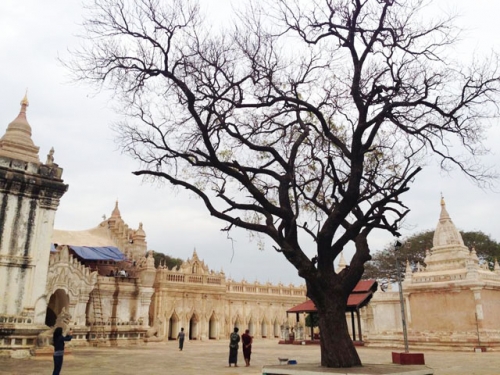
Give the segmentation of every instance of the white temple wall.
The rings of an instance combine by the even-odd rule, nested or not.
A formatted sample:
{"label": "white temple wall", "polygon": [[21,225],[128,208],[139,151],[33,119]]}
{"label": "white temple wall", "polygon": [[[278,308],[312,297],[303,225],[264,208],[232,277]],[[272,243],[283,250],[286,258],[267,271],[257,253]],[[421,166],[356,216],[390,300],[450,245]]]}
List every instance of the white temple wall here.
{"label": "white temple wall", "polygon": [[31,245],[38,250],[33,253],[33,259],[36,266],[33,268],[32,277],[28,284],[32,286],[31,299],[27,304],[34,307],[34,315],[35,323],[41,324],[44,323],[48,296],[45,295],[49,263],[51,238],[55,216],[55,210],[40,208],[36,216],[35,230],[34,237],[37,240]]}
{"label": "white temple wall", "polygon": [[1,194],[0,199],[5,205],[4,210],[5,214],[0,251],[0,285],[9,286],[0,289],[0,314],[13,315],[19,315],[24,312],[29,314],[33,314],[34,322],[38,324],[44,324],[45,310],[47,303],[45,293],[50,252],[50,242],[55,214],[54,210],[40,207],[40,203],[33,198],[8,194]]}
{"label": "white temple wall", "polygon": [[444,289],[445,290],[428,291],[424,291],[417,293],[411,293],[409,297],[411,307],[412,315],[411,329],[415,331],[448,331],[452,332],[467,331],[472,331],[476,329],[475,312],[475,304],[473,294],[470,290]]}
{"label": "white temple wall", "polygon": [[400,301],[398,292],[379,292],[375,293],[368,306],[361,310],[364,326],[364,332],[367,333],[389,331],[402,330]]}
{"label": "white temple wall", "polygon": [[[99,276],[99,286],[100,290],[102,314],[104,322],[108,323],[121,323],[137,322],[141,316],[141,296],[140,287],[138,284],[138,279],[123,279],[116,277],[111,277]],[[93,308],[92,297],[90,301],[89,319],[92,320],[93,316]]]}
{"label": "white temple wall", "polygon": [[[26,237],[28,236],[27,229],[27,223],[30,207],[28,198],[10,194],[1,194],[2,207],[3,211],[3,224],[1,236],[1,243],[0,254],[3,261],[0,267],[0,285],[5,286],[0,289],[0,314],[15,315],[20,315],[24,307],[28,307],[32,297],[29,283],[32,279],[32,268],[36,265],[31,257],[33,252],[25,250]],[[42,264],[39,268],[43,268]]]}

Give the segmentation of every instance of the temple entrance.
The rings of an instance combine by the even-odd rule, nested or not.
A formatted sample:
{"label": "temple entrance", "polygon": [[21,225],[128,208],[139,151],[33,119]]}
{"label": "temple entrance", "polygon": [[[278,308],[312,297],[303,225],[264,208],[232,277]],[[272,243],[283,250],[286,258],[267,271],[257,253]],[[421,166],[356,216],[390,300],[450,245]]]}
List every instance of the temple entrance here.
{"label": "temple entrance", "polygon": [[229,331],[232,332],[234,331],[232,330],[236,327],[240,329],[241,324],[239,316],[237,316],[235,321],[234,323],[234,327],[231,327],[233,328]]}
{"label": "temple entrance", "polygon": [[57,289],[50,297],[46,312],[45,324],[50,327],[54,326],[56,322],[57,317],[61,312],[64,307],[68,312],[69,304],[69,297],[63,289]]}
{"label": "temple entrance", "polygon": [[262,320],[261,325],[261,336],[262,338],[266,338],[267,336],[267,325],[265,321],[266,320]]}
{"label": "temple entrance", "polygon": [[198,336],[198,319],[196,315],[194,313],[189,322],[189,340],[196,340]]}
{"label": "temple entrance", "polygon": [[215,313],[213,312],[210,318],[209,323],[209,339],[217,339],[217,322],[215,317]]}
{"label": "temple entrance", "polygon": [[275,319],[274,324],[274,336],[275,338],[279,338],[280,336],[280,326],[277,319]]}
{"label": "temple entrance", "polygon": [[251,317],[248,323],[248,327],[249,333],[251,336],[254,336],[254,325],[253,320]]}
{"label": "temple entrance", "polygon": [[168,323],[168,339],[171,340],[175,340],[177,339],[177,335],[180,330],[179,324],[179,320],[177,316],[174,312],[171,316]]}

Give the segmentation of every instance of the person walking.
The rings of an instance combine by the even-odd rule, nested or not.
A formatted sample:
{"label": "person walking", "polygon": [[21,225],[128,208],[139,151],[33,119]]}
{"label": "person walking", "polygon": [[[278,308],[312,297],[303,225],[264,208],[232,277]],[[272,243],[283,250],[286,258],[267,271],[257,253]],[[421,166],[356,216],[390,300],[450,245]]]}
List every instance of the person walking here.
{"label": "person walking", "polygon": [[243,354],[246,365],[246,367],[250,366],[250,360],[252,348],[253,337],[249,334],[248,328],[242,336],[241,335]]}
{"label": "person walking", "polygon": [[178,334],[177,338],[179,341],[179,351],[181,351],[183,350],[183,346],[185,338],[185,335],[184,328],[181,328],[181,330]]}
{"label": "person walking", "polygon": [[240,337],[238,333],[239,329],[235,326],[233,333],[232,332],[230,336],[229,351],[229,366],[230,368],[233,363],[235,367],[239,367],[237,365],[237,359],[239,346],[238,344],[240,341]]}
{"label": "person walking", "polygon": [[63,331],[61,327],[57,327],[53,334],[53,341],[54,351],[53,358],[54,366],[53,375],[59,375],[62,367],[63,362],[65,342],[72,340],[72,332],[71,328],[68,335],[63,336]]}

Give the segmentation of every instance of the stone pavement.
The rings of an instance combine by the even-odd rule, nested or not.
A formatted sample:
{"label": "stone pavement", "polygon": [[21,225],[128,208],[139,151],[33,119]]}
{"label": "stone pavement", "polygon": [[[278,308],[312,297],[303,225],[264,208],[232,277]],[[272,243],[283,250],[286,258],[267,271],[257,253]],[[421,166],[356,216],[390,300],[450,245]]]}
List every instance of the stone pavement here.
{"label": "stone pavement", "polygon": [[[245,367],[241,352],[239,356],[240,368],[227,368],[228,350],[228,341],[194,341],[186,342],[183,352],[177,350],[177,342],[156,343],[145,346],[123,347],[71,348],[73,355],[65,356],[62,374],[83,375],[97,374],[124,375],[180,374],[185,375],[210,375],[214,374],[233,375],[261,375],[261,366],[278,363],[278,356],[296,360],[299,364],[320,362],[319,346],[279,345],[273,340],[254,340],[251,367]],[[434,369],[434,375],[500,375],[500,353],[496,352],[476,353],[472,352],[442,352],[432,351],[424,352],[427,365]],[[52,358],[30,359],[15,359],[0,357],[0,375],[50,375],[52,371]],[[364,364],[391,364],[391,349],[361,348],[357,349]]]}

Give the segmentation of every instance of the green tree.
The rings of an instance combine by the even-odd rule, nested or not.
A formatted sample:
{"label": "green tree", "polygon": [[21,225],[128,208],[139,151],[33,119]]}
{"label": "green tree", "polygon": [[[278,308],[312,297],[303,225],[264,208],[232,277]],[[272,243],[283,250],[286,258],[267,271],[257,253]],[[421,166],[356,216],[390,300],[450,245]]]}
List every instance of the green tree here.
{"label": "green tree", "polygon": [[158,252],[154,251],[153,254],[155,267],[158,268],[160,264],[164,264],[169,269],[177,269],[183,262],[183,260],[179,258],[175,258],[163,253]]}
{"label": "green tree", "polygon": [[319,325],[319,319],[317,314],[312,314],[310,313],[306,315],[305,322],[305,326],[308,327],[318,327]]}
{"label": "green tree", "polygon": [[465,245],[470,248],[474,247],[480,260],[488,262],[489,267],[492,271],[494,268],[495,260],[500,259],[500,243],[491,238],[490,236],[480,231],[464,232],[461,231],[462,237]]}
{"label": "green tree", "polygon": [[[497,116],[498,62],[485,60],[467,67],[451,58],[445,51],[458,40],[452,17],[422,17],[422,0],[255,0],[221,30],[209,26],[197,3],[188,0],[94,0],[84,23],[88,34],[71,67],[77,77],[114,91],[114,99],[120,100],[127,119],[116,125],[123,150],[141,163],[135,175],[163,179],[200,197],[210,215],[225,222],[225,232],[237,227],[268,238],[306,281],[307,294],[317,307],[321,334],[321,364],[330,368],[362,365],[349,333],[345,315],[348,296],[363,275],[365,263],[371,259],[368,238],[373,229],[385,230],[396,236],[408,209],[402,199],[429,154],[439,158],[444,168],[457,167],[479,183],[489,179],[486,169],[479,168],[475,158],[462,157],[465,151],[475,156],[484,150],[482,120]],[[350,242],[356,247],[350,266],[336,274],[333,262]],[[315,243],[315,257],[303,250]]]}
{"label": "green tree", "polygon": [[[402,239],[403,246],[397,250],[399,259],[402,260],[402,265],[400,270],[404,279],[404,263],[408,260],[412,269],[415,269],[418,263],[425,265],[424,261],[426,250],[432,248],[434,230],[425,230]],[[383,285],[388,282],[393,282],[397,281],[396,262],[394,247],[394,242],[386,245],[383,250],[376,252],[372,255],[372,260],[366,263],[364,277],[380,280]],[[489,236],[480,231],[459,231],[465,244],[470,250],[474,247],[480,260],[488,262],[489,268],[493,270],[495,259],[500,258],[500,244]]]}

